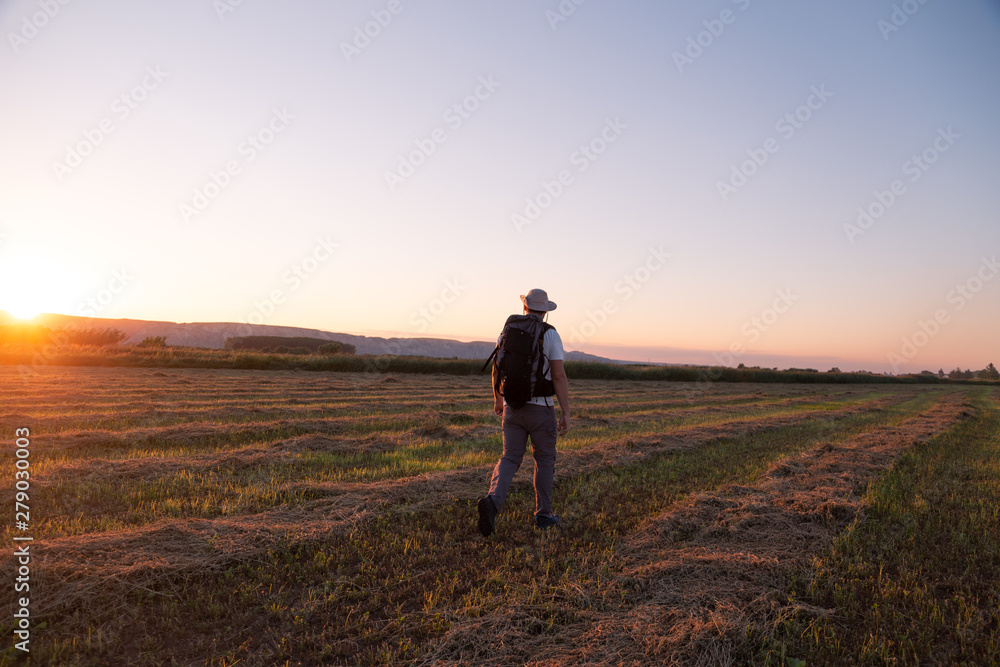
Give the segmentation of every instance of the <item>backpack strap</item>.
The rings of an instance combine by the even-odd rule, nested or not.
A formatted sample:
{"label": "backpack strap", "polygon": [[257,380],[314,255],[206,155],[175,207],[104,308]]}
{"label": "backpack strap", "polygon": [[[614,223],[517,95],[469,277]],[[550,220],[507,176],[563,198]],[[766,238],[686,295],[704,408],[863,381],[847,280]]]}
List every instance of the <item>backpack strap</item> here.
{"label": "backpack strap", "polygon": [[480,371],[482,374],[486,369],[497,355],[500,349],[500,345],[497,345],[491,354],[482,367]]}
{"label": "backpack strap", "polygon": [[541,356],[543,364],[540,364],[540,369],[541,369],[546,359],[544,352],[544,337],[548,330],[554,329],[554,326],[548,323],[543,321],[541,327],[541,329],[538,340],[539,352]]}
{"label": "backpack strap", "polygon": [[543,386],[546,381],[544,371],[544,367],[547,360],[544,351],[544,338],[547,331],[556,328],[548,323],[543,321],[537,343],[539,350],[539,363],[536,372],[535,382],[534,386],[537,388]]}
{"label": "backpack strap", "polygon": [[[503,332],[502,330],[501,335],[501,342],[496,346],[491,354],[484,364],[480,371],[481,372],[485,372],[486,369],[496,356],[501,349]],[[504,327],[504,331],[512,318],[516,317],[516,315],[510,315],[506,321]]]}

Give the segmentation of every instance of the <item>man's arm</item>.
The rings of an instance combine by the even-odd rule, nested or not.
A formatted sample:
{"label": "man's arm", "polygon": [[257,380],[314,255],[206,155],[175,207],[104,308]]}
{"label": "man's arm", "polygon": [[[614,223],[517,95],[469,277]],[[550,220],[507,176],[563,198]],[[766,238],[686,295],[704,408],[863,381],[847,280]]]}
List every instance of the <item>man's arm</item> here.
{"label": "man's arm", "polygon": [[568,379],[565,372],[563,360],[551,360],[550,365],[551,375],[560,409],[561,415],[558,424],[558,431],[560,435],[565,435],[569,428],[570,408],[568,393]]}

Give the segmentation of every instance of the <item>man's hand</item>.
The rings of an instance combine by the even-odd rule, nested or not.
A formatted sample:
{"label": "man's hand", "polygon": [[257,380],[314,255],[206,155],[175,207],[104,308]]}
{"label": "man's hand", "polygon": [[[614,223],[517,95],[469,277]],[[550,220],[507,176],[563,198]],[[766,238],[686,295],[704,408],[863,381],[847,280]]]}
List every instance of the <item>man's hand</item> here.
{"label": "man's hand", "polygon": [[568,395],[568,380],[565,371],[563,360],[550,360],[552,379],[556,395],[562,415],[559,420],[557,426],[558,435],[565,435],[569,428],[569,421],[570,407]]}
{"label": "man's hand", "polygon": [[499,416],[503,416],[504,404],[504,400],[502,396],[495,396],[494,413]]}

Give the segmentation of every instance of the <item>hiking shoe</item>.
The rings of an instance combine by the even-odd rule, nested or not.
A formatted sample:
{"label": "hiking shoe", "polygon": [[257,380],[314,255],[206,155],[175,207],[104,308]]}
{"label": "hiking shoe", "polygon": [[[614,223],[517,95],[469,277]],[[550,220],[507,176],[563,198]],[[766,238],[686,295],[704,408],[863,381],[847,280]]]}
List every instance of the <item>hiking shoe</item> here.
{"label": "hiking shoe", "polygon": [[495,531],[495,519],[498,512],[495,504],[489,496],[485,496],[478,501],[477,506],[479,515],[478,524],[478,531],[486,538]]}
{"label": "hiking shoe", "polygon": [[535,528],[542,530],[546,530],[553,527],[561,526],[561,517],[555,515],[551,516],[535,516]]}

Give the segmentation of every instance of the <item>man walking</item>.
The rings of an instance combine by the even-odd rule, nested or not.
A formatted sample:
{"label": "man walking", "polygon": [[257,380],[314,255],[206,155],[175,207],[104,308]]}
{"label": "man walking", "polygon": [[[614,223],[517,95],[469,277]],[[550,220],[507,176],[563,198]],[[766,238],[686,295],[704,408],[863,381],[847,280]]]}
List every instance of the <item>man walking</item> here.
{"label": "man walking", "polygon": [[[543,289],[534,289],[521,296],[524,316],[512,315],[505,325],[494,354],[499,354],[493,368],[494,412],[502,416],[503,438],[503,452],[493,471],[488,494],[478,501],[478,529],[485,538],[495,531],[495,520],[505,501],[510,484],[522,461],[530,437],[534,462],[535,510],[534,521],[536,528],[547,529],[560,524],[562,519],[552,513],[552,495],[557,435],[564,435],[569,429],[570,410],[562,341],[554,327],[543,321],[546,314],[557,308]],[[558,399],[561,414],[557,423],[552,395]]]}

